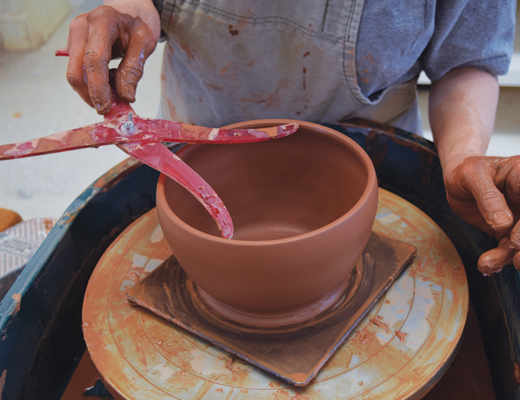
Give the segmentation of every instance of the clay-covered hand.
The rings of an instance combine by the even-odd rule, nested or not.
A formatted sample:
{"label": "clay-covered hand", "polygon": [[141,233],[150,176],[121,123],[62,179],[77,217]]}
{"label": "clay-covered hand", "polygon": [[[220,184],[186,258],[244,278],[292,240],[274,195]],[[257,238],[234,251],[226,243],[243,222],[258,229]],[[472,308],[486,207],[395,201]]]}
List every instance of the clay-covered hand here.
{"label": "clay-covered hand", "polygon": [[[117,2],[112,6],[100,6],[89,13],[78,16],[70,23],[68,42],[69,60],[67,70],[67,79],[69,83],[85,102],[94,107],[99,114],[105,114],[109,112],[111,107],[111,93],[108,81],[110,60],[122,58],[116,73],[115,82],[118,95],[123,99],[130,102],[135,101],[135,93],[138,81],[142,78],[145,61],[154,50],[158,40],[160,30],[158,13],[150,2],[146,0],[137,1]],[[124,8],[128,13],[121,12]]]}
{"label": "clay-covered hand", "polygon": [[466,158],[462,163],[445,176],[445,182],[448,201],[452,209],[465,221],[499,240],[499,246],[481,255],[478,264],[479,270],[486,275],[500,271],[504,265],[513,263],[516,269],[520,270],[520,197],[520,156],[501,157],[475,156]]}

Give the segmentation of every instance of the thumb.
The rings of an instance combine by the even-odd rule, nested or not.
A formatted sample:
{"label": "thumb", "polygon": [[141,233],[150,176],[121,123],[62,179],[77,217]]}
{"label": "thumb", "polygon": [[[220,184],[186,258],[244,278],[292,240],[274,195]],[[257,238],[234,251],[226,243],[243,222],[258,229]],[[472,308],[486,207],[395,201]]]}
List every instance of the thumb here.
{"label": "thumb", "polygon": [[490,250],[486,252],[481,255],[478,261],[478,268],[480,272],[487,276],[493,273],[500,272],[504,266],[512,263],[515,255],[515,249],[511,247],[510,242],[508,238],[503,238],[500,242],[497,248]]}
{"label": "thumb", "polygon": [[482,216],[488,225],[496,234],[495,236],[502,236],[508,233],[512,226],[514,221],[512,213],[508,206],[504,196],[494,183],[487,166],[480,164],[480,166],[475,168],[471,173],[466,175],[462,184],[473,196],[477,204],[479,210]]}

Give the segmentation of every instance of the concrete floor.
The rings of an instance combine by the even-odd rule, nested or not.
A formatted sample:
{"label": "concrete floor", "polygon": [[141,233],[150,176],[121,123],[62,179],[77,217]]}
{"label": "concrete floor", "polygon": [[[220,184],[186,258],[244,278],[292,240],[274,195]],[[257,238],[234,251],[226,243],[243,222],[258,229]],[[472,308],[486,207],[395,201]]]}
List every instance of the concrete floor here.
{"label": "concrete floor", "polygon": [[[66,45],[70,19],[101,4],[101,0],[70,0],[74,7],[73,13],[63,24],[46,45],[34,52],[21,54],[0,53],[0,101],[3,105],[0,114],[1,133],[0,144],[8,143],[40,137],[103,120],[94,111],[84,103],[69,86],[65,78],[67,59],[54,57],[55,50]],[[97,149],[89,149],[0,162],[0,207],[16,210],[26,219],[41,217],[59,217],[79,194],[91,183],[110,168],[125,158],[125,154],[114,146],[108,146]],[[502,88],[496,131],[487,154],[507,156],[520,153],[520,111],[520,88]],[[147,63],[144,77],[140,84],[134,109],[139,116],[156,117],[159,104],[159,84],[163,44],[159,46]],[[425,110],[427,102],[427,91],[420,91],[420,106]],[[429,130],[426,117],[425,118],[425,130]]]}

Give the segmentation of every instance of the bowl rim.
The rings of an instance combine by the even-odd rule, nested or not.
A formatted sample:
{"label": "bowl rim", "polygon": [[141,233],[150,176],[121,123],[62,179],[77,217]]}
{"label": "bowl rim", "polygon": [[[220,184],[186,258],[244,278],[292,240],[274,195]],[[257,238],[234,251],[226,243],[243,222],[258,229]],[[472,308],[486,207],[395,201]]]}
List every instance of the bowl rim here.
{"label": "bowl rim", "polygon": [[[261,125],[271,125],[289,123],[296,123],[301,126],[317,130],[325,134],[330,135],[345,141],[349,146],[360,151],[356,152],[366,168],[368,173],[366,186],[361,196],[351,209],[340,217],[333,221],[315,230],[287,238],[280,239],[262,240],[254,241],[238,239],[227,239],[200,231],[192,227],[175,214],[171,208],[162,209],[166,216],[187,233],[205,240],[212,242],[230,246],[252,246],[257,247],[278,245],[305,240],[322,234],[326,231],[328,231],[339,225],[349,218],[361,208],[370,195],[373,187],[375,187],[376,195],[378,188],[376,171],[371,159],[361,146],[357,144],[354,140],[343,134],[331,128],[318,124],[305,121],[286,119],[261,119],[257,120],[246,121],[225,126],[224,128],[248,128],[261,127]],[[160,196],[163,200],[168,205],[164,189],[167,176],[161,173],[157,185],[157,205]],[[198,146],[196,144],[187,146],[191,146]]]}

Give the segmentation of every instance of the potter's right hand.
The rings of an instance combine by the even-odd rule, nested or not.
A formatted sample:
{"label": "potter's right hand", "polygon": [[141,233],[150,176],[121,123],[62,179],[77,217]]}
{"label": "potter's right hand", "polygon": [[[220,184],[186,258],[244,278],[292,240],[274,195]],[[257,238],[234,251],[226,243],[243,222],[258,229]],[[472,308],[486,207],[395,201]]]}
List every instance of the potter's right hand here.
{"label": "potter's right hand", "polygon": [[111,5],[100,6],[89,13],[78,16],[70,24],[67,48],[69,53],[69,60],[67,70],[67,79],[69,83],[85,102],[96,109],[99,114],[105,114],[109,112],[111,107],[111,93],[108,80],[109,72],[108,65],[111,59],[123,58],[116,72],[115,82],[118,95],[124,100],[134,103],[137,84],[142,76],[145,61],[155,49],[160,33],[160,20],[157,12],[150,0],[114,0],[106,3]]}

